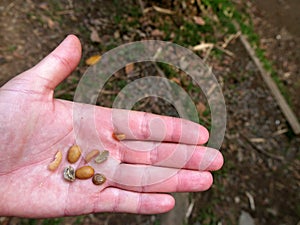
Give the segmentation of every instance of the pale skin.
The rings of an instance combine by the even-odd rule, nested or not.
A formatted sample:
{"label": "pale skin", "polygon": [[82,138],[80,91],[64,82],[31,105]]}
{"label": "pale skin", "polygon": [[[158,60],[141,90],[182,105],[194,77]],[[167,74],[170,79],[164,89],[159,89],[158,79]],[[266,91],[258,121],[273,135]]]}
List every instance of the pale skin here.
{"label": "pale skin", "polygon": [[[81,45],[77,37],[70,34],[55,50],[34,67],[17,76],[1,87],[0,92],[0,144],[0,215],[7,216],[36,217],[34,218],[67,216],[101,212],[122,212],[148,214],[162,213],[171,210],[175,203],[174,199],[168,192],[195,192],[207,190],[212,184],[212,178],[211,171],[220,169],[223,164],[223,157],[218,150],[208,148],[201,146],[209,139],[207,130],[202,126],[185,120],[133,111],[117,110],[72,102],[53,98],[54,89],[61,82],[73,71],[78,64],[81,57]],[[96,186],[89,180],[78,180],[71,182],[64,180],[62,175],[64,168],[69,164],[66,159],[67,149],[74,144],[79,144],[83,150],[83,157],[75,164],[74,168],[85,165],[84,156],[94,148],[105,149],[110,152],[110,157],[105,163],[98,165],[92,162],[88,164],[107,176],[107,181],[101,186]],[[59,149],[63,152],[63,159],[56,171],[50,171],[47,167]],[[93,110],[93,118],[82,116],[79,126],[73,119],[73,112],[74,108],[81,110],[82,115],[88,115]],[[127,138],[123,141],[117,141],[112,136],[113,132],[124,132]]]}

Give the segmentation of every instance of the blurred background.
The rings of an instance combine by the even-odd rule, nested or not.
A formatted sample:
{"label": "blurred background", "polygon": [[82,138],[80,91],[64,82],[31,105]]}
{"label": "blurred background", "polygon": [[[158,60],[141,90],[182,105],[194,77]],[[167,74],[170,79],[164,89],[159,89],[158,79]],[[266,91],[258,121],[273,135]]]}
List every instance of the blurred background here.
{"label": "blurred background", "polygon": [[[241,39],[241,34],[245,35],[260,62],[273,79],[296,116],[300,119],[300,50],[300,7],[299,0],[170,0],[114,0],[110,1],[100,0],[75,1],[75,0],[50,1],[30,0],[0,0],[0,82],[1,86],[15,75],[33,66],[61,42],[67,34],[74,33],[80,38],[83,48],[82,60],[77,68],[57,89],[55,94],[57,98],[72,100],[78,82],[87,68],[97,62],[105,52],[122,44],[134,41],[152,39],[170,41],[188,48],[200,56],[212,70],[221,85],[227,106],[227,128],[224,141],[220,150],[224,154],[225,162],[223,169],[214,173],[214,183],[211,189],[202,193],[191,193],[184,195],[186,204],[177,204],[177,213],[162,215],[137,215],[104,213],[53,219],[26,219],[11,217],[0,217],[0,225],[29,224],[33,225],[60,224],[100,224],[157,225],[161,224],[222,225],[237,224],[241,225],[264,224],[300,225],[300,138],[294,133],[280,109],[276,100],[265,83],[257,66],[251,58]],[[127,66],[115,74],[107,83],[98,98],[98,104],[109,107],[120,90],[133,80],[150,75],[165,77],[178,84],[190,95],[197,107],[201,123],[210,129],[210,111],[205,98],[198,86],[183,72],[164,64],[136,63]],[[163,99],[155,98],[146,98],[136,103],[133,109],[172,116],[178,116],[175,108]]]}

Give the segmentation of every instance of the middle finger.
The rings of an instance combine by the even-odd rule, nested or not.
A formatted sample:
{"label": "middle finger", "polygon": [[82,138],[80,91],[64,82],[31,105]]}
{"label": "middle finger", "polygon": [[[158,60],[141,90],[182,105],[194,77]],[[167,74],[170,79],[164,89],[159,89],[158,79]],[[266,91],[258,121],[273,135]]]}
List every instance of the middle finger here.
{"label": "middle finger", "polygon": [[217,170],[221,168],[223,164],[223,159],[222,154],[218,150],[211,148],[203,146],[188,145],[184,144],[168,143],[148,142],[136,141],[124,141],[120,142],[119,149],[119,155],[121,162],[129,163],[134,164],[141,164],[177,168],[182,168],[203,171],[212,171]]}

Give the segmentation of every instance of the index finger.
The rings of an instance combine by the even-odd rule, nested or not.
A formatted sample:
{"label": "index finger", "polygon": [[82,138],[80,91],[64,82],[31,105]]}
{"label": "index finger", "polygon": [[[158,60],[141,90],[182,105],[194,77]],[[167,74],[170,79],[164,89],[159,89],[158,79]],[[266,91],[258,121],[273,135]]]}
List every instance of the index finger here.
{"label": "index finger", "polygon": [[149,113],[116,109],[112,109],[112,121],[114,129],[114,132],[118,133],[125,134],[125,139],[134,140],[157,141],[171,142],[188,144],[199,145],[203,144],[207,142],[209,137],[209,134],[206,128],[198,124],[184,119],[172,117],[162,116]]}

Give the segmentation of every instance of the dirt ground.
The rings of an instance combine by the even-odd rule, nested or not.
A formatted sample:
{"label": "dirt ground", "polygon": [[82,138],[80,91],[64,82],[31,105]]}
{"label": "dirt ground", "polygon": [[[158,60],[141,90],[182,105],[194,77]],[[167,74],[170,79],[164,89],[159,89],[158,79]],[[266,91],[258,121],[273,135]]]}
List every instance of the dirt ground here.
{"label": "dirt ground", "polygon": [[[207,224],[238,224],[242,212],[247,212],[256,224],[273,224],[300,225],[300,150],[300,138],[294,135],[248,54],[238,39],[229,44],[228,48],[236,57],[223,54],[219,57],[210,57],[208,61],[222,86],[227,108],[227,128],[224,142],[221,148],[226,163],[221,171],[214,173],[214,185],[208,192],[191,194],[190,198],[194,205],[188,218],[188,224],[194,225]],[[90,56],[97,53],[101,54],[115,46],[132,41],[147,39],[166,39],[163,33],[158,32],[161,18],[144,15],[138,11],[156,4],[164,8],[173,8],[172,4],[167,1],[120,1],[87,1],[87,3],[72,0],[43,2],[35,0],[0,1],[0,86],[14,76],[34,65],[47,54],[69,33],[77,34],[83,44],[83,56],[80,65],[58,90],[57,96],[71,100],[76,84],[88,66],[83,62]],[[234,1],[239,9],[249,14],[253,21],[255,30],[260,36],[260,47],[266,51],[267,58],[272,61],[275,70],[286,88],[289,100],[296,114],[300,119],[300,53],[299,49],[300,37],[300,5],[297,0],[253,0],[251,1]],[[161,215],[94,214],[77,217],[71,217],[54,220],[32,220],[17,218],[0,217],[0,225],[25,224],[156,224],[161,224]],[[157,113],[172,114],[172,110],[166,112],[170,106],[165,106],[157,100],[148,100],[141,109]],[[134,7],[129,16],[122,10],[123,4]],[[142,71],[153,75],[155,68],[146,65]],[[103,101],[103,105],[110,106],[112,99],[107,96]],[[99,37],[90,38],[93,30],[97,31]],[[138,16],[140,25],[131,19]],[[178,23],[175,17],[174,24]],[[124,72],[120,75],[125,77]]]}
{"label": "dirt ground", "polygon": [[300,5],[297,0],[284,0],[272,1],[272,5],[267,1],[254,0],[252,4],[256,7],[249,7],[249,11],[252,16],[256,28],[256,32],[261,36],[261,47],[266,50],[267,57],[274,62],[274,66],[281,80],[285,86],[289,97],[289,99],[293,106],[296,114],[299,119],[300,115],[299,109],[300,107],[300,61],[300,51],[298,51],[300,44],[300,14],[299,16]]}

